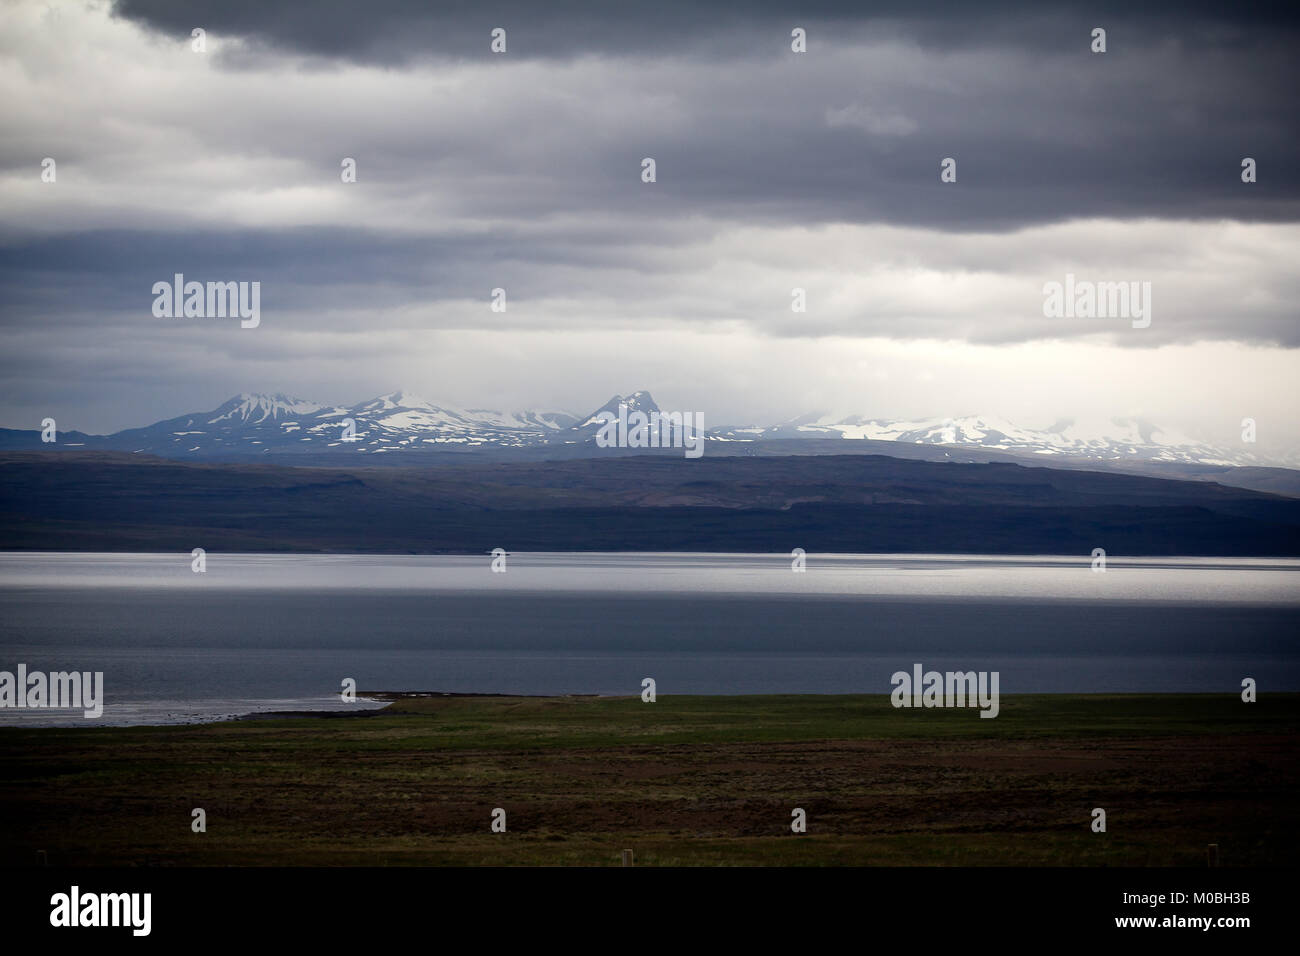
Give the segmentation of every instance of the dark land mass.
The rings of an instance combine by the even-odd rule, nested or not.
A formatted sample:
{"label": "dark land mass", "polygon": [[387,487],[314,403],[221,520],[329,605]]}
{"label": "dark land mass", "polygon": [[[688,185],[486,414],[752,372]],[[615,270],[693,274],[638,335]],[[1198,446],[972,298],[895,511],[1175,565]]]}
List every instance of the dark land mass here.
{"label": "dark land mass", "polygon": [[535,462],[473,462],[425,468],[331,468],[252,464],[191,464],[121,452],[0,453],[0,549],[127,551],[185,550],[430,553],[485,553],[498,546],[514,551],[678,551],[786,553],[798,546],[809,552],[1087,554],[1099,546],[1112,555],[1300,556],[1300,500],[1208,482],[995,463],[934,462],[867,455],[701,458],[646,456]]}
{"label": "dark land mass", "polygon": [[[404,446],[400,452],[377,453],[342,447],[323,450],[316,445],[291,443],[253,448],[205,448],[194,451],[145,451],[131,445],[101,445],[105,437],[73,432],[62,433],[63,445],[42,444],[40,431],[0,429],[0,457],[19,452],[77,455],[92,453],[131,453],[136,457],[154,455],[176,461],[239,464],[263,463],[332,469],[482,467],[497,464],[536,464],[541,462],[638,457],[682,458],[681,448],[650,449],[600,448],[591,440],[516,446],[486,442]],[[1300,469],[1271,466],[1247,466],[1133,458],[1109,460],[1065,454],[1042,455],[1023,450],[865,439],[791,438],[767,437],[753,441],[706,439],[704,458],[749,457],[883,456],[896,459],[974,464],[991,463],[1017,464],[1033,468],[1076,470],[1209,482],[1300,498]]]}
{"label": "dark land mass", "polygon": [[[636,698],[425,697],[403,699],[363,720],[308,718],[149,728],[0,729],[0,865],[33,866],[43,850],[51,865],[619,865],[622,849],[633,849],[637,865],[916,865],[1205,866],[1208,845],[1216,843],[1220,866],[1295,866],[1300,837],[1293,799],[1300,782],[1300,694],[1266,694],[1250,705],[1227,695],[1003,695],[999,717],[982,720],[973,709],[894,710],[886,696],[661,697],[651,705]],[[500,806],[507,814],[506,833],[490,832],[491,813]],[[794,834],[789,827],[795,807],[807,814],[807,833]],[[207,833],[191,832],[193,808],[206,811]],[[1106,832],[1092,832],[1093,809],[1106,810]]]}

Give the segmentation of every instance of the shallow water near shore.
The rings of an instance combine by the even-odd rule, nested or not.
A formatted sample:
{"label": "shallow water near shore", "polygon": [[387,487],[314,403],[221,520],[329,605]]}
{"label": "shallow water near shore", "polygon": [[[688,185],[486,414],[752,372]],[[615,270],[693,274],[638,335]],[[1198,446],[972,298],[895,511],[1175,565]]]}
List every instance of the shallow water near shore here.
{"label": "shallow water near shore", "polygon": [[807,571],[794,573],[789,555],[622,554],[513,554],[496,574],[490,556],[242,555],[208,552],[205,573],[194,573],[189,554],[0,553],[0,670],[104,672],[104,715],[94,722],[69,711],[0,709],[0,726],[169,724],[213,720],[255,712],[367,708],[376,702],[345,703],[336,696],[345,677],[364,690],[531,694],[639,695],[643,677],[654,677],[659,694],[889,693],[891,674],[920,662],[929,670],[998,670],[1002,693],[1238,692],[1243,677],[1255,677],[1262,692],[1300,690],[1300,561],[1268,559],[1111,559],[1104,574],[1093,572],[1087,556],[807,555]]}

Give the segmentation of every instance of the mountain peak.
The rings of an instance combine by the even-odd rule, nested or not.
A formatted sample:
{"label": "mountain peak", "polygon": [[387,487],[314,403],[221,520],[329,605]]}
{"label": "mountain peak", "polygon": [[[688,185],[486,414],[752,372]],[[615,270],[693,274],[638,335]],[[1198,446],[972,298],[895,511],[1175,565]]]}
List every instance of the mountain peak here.
{"label": "mountain peak", "polygon": [[624,396],[615,395],[610,400],[601,410],[610,410],[616,413],[620,404],[626,405],[629,410],[637,410],[645,412],[660,411],[659,407],[648,390],[639,390]]}
{"label": "mountain peak", "polygon": [[224,421],[257,422],[313,413],[323,407],[317,403],[279,393],[241,393],[225,402],[215,410],[216,415],[207,422],[213,424]]}
{"label": "mountain peak", "polygon": [[440,407],[439,406],[408,389],[402,388],[380,396],[365,404],[382,403],[384,407],[432,409]]}
{"label": "mountain peak", "polygon": [[587,429],[598,426],[606,416],[617,417],[620,405],[626,406],[629,411],[640,411],[647,414],[661,411],[648,390],[640,390],[625,396],[616,394],[596,409],[580,423],[574,426],[575,429]]}

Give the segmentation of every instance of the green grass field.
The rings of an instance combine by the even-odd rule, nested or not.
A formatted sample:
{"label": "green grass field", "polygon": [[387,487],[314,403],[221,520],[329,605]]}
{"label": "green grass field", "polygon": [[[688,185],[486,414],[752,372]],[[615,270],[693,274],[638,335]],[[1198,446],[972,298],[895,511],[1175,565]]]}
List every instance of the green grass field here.
{"label": "green grass field", "polygon": [[[894,710],[885,696],[661,697],[652,705],[635,698],[421,698],[400,700],[372,716],[260,720],[173,728],[0,729],[0,863],[30,866],[42,849],[54,865],[618,865],[622,848],[634,850],[636,865],[1205,865],[1207,844],[1216,843],[1225,866],[1291,865],[1300,841],[1292,807],[1300,778],[1300,695],[1266,695],[1254,705],[1228,695],[1003,696],[998,719],[980,719],[975,709]],[[806,810],[808,833],[790,832],[791,810]],[[1107,833],[1091,832],[1092,808],[1107,810]],[[191,832],[193,808],[206,810],[207,833]],[[490,832],[491,813],[505,808],[507,832]]]}

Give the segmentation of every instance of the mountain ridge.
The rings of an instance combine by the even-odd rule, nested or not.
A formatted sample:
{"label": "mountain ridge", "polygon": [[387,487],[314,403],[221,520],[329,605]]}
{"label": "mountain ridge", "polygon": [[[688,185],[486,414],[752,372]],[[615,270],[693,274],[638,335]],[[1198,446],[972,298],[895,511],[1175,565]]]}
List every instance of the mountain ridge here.
{"label": "mountain ridge", "polygon": [[[619,403],[648,415],[660,409],[648,390],[617,394],[584,417],[559,409],[492,410],[431,401],[403,388],[349,405],[329,405],[278,392],[243,392],[209,411],[193,412],[102,436],[73,430],[58,432],[56,443],[42,443],[40,430],[0,429],[0,450],[49,450],[55,448],[125,451],[183,459],[227,459],[322,452],[377,456],[450,449],[592,446],[603,416],[616,415]],[[1138,418],[1114,419],[1103,425],[1059,421],[1045,429],[1025,428],[1001,417],[985,415],[905,420],[811,413],[773,425],[717,426],[705,429],[705,440],[712,445],[789,441],[874,442],[985,450],[1054,459],[1076,459],[1105,463],[1161,463],[1219,467],[1297,467],[1296,457],[1263,458],[1245,447],[1216,446],[1180,435]]]}

